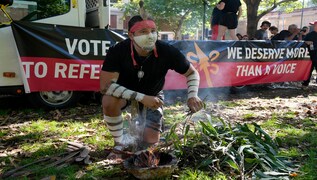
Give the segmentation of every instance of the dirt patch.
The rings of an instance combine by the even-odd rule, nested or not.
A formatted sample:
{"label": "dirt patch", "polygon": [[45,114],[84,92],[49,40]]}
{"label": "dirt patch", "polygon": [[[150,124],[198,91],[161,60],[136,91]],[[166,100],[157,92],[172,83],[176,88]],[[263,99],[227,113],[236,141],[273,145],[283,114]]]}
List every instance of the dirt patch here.
{"label": "dirt patch", "polygon": [[[241,88],[221,88],[201,89],[199,95],[206,102],[207,106],[206,112],[216,115],[220,114],[227,119],[238,121],[259,121],[269,119],[272,115],[292,112],[301,118],[305,118],[307,116],[313,116],[316,114],[317,94],[317,85],[315,84],[310,85],[308,90],[302,90],[299,83],[291,83],[287,84],[254,85]],[[73,120],[84,121],[88,119],[92,116],[98,116],[102,117],[100,100],[90,100],[86,99],[73,108],[62,109],[58,110],[46,110],[35,108],[31,108],[25,97],[6,96],[4,97],[0,97],[0,126],[4,126],[10,124],[21,123],[40,118],[59,121],[73,119]],[[186,91],[165,91],[165,101],[166,107],[172,106],[176,103],[184,104],[184,108],[185,110]],[[228,105],[221,103],[224,101],[232,101],[235,105]]]}

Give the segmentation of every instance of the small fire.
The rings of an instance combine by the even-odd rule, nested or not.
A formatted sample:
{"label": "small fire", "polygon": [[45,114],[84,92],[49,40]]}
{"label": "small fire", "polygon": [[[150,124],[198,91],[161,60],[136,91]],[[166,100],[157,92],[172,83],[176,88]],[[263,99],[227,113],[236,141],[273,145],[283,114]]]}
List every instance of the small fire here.
{"label": "small fire", "polygon": [[135,156],[134,161],[134,166],[139,167],[157,167],[159,165],[160,159],[159,152],[153,148],[151,148],[145,151],[142,151]]}

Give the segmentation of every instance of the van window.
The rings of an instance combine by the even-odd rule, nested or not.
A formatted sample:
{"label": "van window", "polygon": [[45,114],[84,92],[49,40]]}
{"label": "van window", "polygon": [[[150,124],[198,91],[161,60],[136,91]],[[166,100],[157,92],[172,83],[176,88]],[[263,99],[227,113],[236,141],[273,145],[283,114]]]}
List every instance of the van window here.
{"label": "van window", "polygon": [[[51,17],[64,14],[70,11],[70,0],[14,0],[12,6],[7,7],[6,10],[13,20],[19,20],[32,21]],[[0,13],[0,22],[4,22],[9,21],[7,17],[1,14],[1,10]]]}

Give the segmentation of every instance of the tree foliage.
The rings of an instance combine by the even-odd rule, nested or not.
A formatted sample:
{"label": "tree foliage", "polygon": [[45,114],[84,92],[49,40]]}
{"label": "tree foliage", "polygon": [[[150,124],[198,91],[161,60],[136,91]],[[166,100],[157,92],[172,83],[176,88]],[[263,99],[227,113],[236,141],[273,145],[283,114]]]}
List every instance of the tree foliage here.
{"label": "tree foliage", "polygon": [[[159,29],[165,26],[165,28],[167,23],[171,29],[176,33],[177,39],[181,39],[180,38],[181,33],[186,34],[195,33],[197,29],[201,30],[203,21],[204,10],[204,0],[172,0],[174,1],[166,0],[159,0],[161,1],[153,0],[144,0],[144,7],[149,13],[156,21]],[[125,12],[125,16],[132,16],[138,14],[138,1],[133,1],[129,3],[125,4],[118,5]],[[207,28],[209,23],[211,12],[212,12],[212,8],[211,4],[215,4],[216,0],[205,1],[207,3],[206,10],[206,26]]]}
{"label": "tree foliage", "polygon": [[[196,33],[197,29],[200,31],[202,30],[203,18],[204,0],[172,0],[174,1],[166,0],[144,0],[145,4],[145,8],[154,19],[155,19],[160,30],[168,24],[169,26],[176,34],[177,39],[180,39],[181,34],[190,34],[192,35]],[[251,37],[253,37],[258,27],[257,25],[260,19],[265,15],[274,10],[279,10],[285,12],[290,12],[294,10],[302,7],[302,0],[242,0],[245,4],[246,9],[243,9],[245,15],[247,19],[247,34]],[[138,6],[139,0],[134,0],[129,3],[125,4],[121,3],[118,7],[124,11],[125,17],[134,15],[138,14]],[[206,18],[206,22],[205,27],[209,29],[210,23],[210,19],[213,8],[218,1],[219,0],[207,0],[206,12],[205,16]],[[313,0],[317,2],[317,0]]]}
{"label": "tree foliage", "polygon": [[62,0],[35,0],[35,1],[37,4],[36,10],[31,8],[28,10],[33,10],[27,16],[22,19],[24,20],[34,20],[46,18],[54,16],[59,15],[66,13],[70,10],[70,5],[68,1]]}
{"label": "tree foliage", "polygon": [[69,3],[66,4],[64,0],[37,0],[38,7],[39,8],[37,9],[41,11],[40,16],[41,14],[42,18],[49,17],[56,15],[62,14],[68,12],[69,10]]}
{"label": "tree foliage", "polygon": [[294,10],[302,7],[300,1],[296,0],[244,0],[245,3],[247,8],[247,33],[250,37],[254,37],[255,33],[257,29],[257,25],[260,19],[265,15],[278,8],[280,10],[286,12],[290,12]]}

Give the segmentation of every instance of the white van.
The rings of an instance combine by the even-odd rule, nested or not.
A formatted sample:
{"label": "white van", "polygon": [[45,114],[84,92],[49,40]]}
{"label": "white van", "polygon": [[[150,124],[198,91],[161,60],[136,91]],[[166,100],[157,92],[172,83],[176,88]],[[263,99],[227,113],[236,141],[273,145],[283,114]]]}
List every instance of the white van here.
{"label": "white van", "polygon": [[[31,21],[50,24],[75,26],[80,27],[92,27],[103,28],[109,24],[110,16],[110,0],[13,0],[0,0],[0,5],[2,12],[0,10],[0,95],[12,95],[23,94],[25,93],[23,83],[21,76],[21,69],[19,63],[19,57],[16,48],[15,42],[10,24],[14,20]],[[78,101],[81,93],[73,91],[47,91],[45,92],[34,92],[26,95],[31,98],[33,103],[44,107],[59,108],[66,107]]]}

